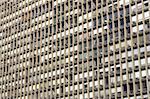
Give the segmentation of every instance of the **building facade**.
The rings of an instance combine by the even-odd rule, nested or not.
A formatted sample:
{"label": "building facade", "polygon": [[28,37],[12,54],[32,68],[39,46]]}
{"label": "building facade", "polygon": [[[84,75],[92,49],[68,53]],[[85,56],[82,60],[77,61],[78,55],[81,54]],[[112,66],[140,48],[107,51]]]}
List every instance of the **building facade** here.
{"label": "building facade", "polygon": [[1,0],[0,3],[0,99],[150,99],[150,0]]}

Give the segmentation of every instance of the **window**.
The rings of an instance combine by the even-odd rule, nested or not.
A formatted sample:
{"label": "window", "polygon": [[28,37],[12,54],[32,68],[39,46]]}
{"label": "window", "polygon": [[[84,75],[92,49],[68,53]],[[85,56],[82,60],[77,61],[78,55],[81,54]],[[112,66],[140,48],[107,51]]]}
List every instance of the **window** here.
{"label": "window", "polygon": [[109,24],[109,29],[112,29],[112,23]]}
{"label": "window", "polygon": [[146,37],[147,43],[150,43],[150,32]]}
{"label": "window", "polygon": [[71,35],[70,40],[70,45],[74,44],[73,43],[73,37]]}
{"label": "window", "polygon": [[127,85],[125,83],[123,86],[123,91],[126,92],[127,92]]}
{"label": "window", "polygon": [[123,26],[124,24],[124,19],[121,19],[120,21],[120,25]]}
{"label": "window", "polygon": [[42,11],[42,8],[40,4],[39,9],[39,13],[43,12]]}
{"label": "window", "polygon": [[147,84],[146,80],[142,82],[143,86],[143,89],[147,89]]}
{"label": "window", "polygon": [[50,33],[52,33],[52,24],[50,27]]}
{"label": "window", "polygon": [[120,10],[120,16],[122,17],[124,13],[123,14],[123,10]]}
{"label": "window", "polygon": [[98,20],[98,26],[101,26],[101,17],[99,15]]}
{"label": "window", "polygon": [[129,84],[130,92],[133,92],[133,83],[131,83]]}
{"label": "window", "polygon": [[104,78],[106,79],[105,80],[106,86],[109,84],[108,76]]}
{"label": "window", "polygon": [[140,45],[144,44],[144,38],[145,37],[141,36],[140,35],[139,40]]}
{"label": "window", "polygon": [[115,27],[118,27],[118,21],[115,21],[114,23]]}
{"label": "window", "polygon": [[93,26],[96,27],[96,17],[93,21]]}

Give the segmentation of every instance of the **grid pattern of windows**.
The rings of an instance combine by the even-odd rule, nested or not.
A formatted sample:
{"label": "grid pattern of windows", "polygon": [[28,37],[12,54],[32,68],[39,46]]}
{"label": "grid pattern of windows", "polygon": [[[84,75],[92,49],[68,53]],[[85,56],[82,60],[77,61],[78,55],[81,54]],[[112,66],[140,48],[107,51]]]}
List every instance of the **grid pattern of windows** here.
{"label": "grid pattern of windows", "polygon": [[150,0],[0,0],[0,99],[150,99]]}

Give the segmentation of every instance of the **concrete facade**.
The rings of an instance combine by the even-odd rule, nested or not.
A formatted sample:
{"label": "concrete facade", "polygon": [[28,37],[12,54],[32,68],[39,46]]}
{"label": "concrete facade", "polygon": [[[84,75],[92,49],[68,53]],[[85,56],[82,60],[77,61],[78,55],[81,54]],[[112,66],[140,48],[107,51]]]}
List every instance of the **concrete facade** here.
{"label": "concrete facade", "polygon": [[0,2],[0,99],[150,99],[150,0],[4,0]]}

